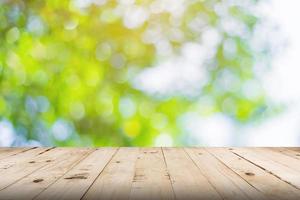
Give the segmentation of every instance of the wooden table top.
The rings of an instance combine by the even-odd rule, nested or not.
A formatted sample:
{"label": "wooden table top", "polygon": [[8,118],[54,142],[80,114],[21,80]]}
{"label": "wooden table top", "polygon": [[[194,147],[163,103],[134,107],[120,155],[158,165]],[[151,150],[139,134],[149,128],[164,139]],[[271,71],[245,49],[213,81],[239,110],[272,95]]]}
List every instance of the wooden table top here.
{"label": "wooden table top", "polygon": [[300,148],[131,148],[123,147],[121,148],[0,148],[0,199],[73,199],[173,199],[251,199],[255,200],[260,199],[300,199]]}

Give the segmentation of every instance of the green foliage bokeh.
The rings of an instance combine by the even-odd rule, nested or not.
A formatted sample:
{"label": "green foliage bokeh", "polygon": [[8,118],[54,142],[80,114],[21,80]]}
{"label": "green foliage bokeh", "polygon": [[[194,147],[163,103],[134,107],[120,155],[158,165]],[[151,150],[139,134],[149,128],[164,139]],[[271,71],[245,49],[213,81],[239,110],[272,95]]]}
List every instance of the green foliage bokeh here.
{"label": "green foliage bokeh", "polygon": [[[184,8],[180,14],[168,9],[154,6],[160,1],[144,0],[136,0],[133,5],[115,1],[78,1],[56,0],[31,0],[25,1],[13,0],[11,1],[0,1],[0,117],[9,121],[13,124],[16,134],[26,140],[37,140],[43,145],[77,145],[142,146],[153,145],[156,136],[162,133],[169,133],[174,141],[174,145],[185,145],[185,131],[179,127],[179,117],[191,111],[205,116],[220,112],[237,123],[242,124],[258,118],[268,103],[262,88],[258,88],[258,94],[250,96],[241,91],[246,84],[252,83],[259,85],[254,69],[258,61],[268,58],[268,49],[255,50],[250,44],[256,27],[260,22],[260,17],[253,12],[257,1],[245,1],[248,5],[231,4],[227,1],[211,0],[207,1],[197,0],[183,1]],[[182,46],[188,42],[200,43],[203,30],[208,27],[218,30],[221,38],[212,57],[204,63],[208,79],[195,95],[187,96],[179,93],[163,95],[149,94],[134,87],[132,81],[137,74],[165,59],[157,53],[157,44],[145,40],[145,34],[159,28],[161,36],[171,48],[174,55],[179,54]],[[142,11],[147,13],[147,18],[137,26],[126,24],[126,8],[129,12]],[[241,25],[247,34],[233,34],[234,30],[222,29],[220,25],[225,17]],[[204,21],[203,29],[191,28],[191,23],[200,18]],[[235,43],[235,50],[232,55],[225,47],[228,41]],[[219,82],[222,76],[232,76],[234,81],[227,83]],[[174,37],[173,31],[180,33],[180,37]],[[220,13],[220,9],[226,10],[223,17]],[[221,86],[228,83],[227,87]],[[201,22],[195,26],[201,26]]]}

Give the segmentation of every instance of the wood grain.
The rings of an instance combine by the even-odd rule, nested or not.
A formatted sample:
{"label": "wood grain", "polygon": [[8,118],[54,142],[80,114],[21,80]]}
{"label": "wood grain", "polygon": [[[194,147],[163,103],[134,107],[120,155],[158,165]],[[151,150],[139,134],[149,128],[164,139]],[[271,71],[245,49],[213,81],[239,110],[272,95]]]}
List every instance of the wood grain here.
{"label": "wood grain", "polygon": [[[18,181],[11,185],[0,191],[0,199],[18,199],[23,200],[32,199],[48,187],[59,178],[64,175],[67,171],[77,164],[78,161],[88,153],[91,149],[77,149],[73,148],[71,149],[62,149],[62,152],[52,152],[52,155],[56,153],[60,155],[56,157],[57,158],[50,161],[49,164],[45,165],[37,170]],[[18,194],[13,192],[19,190]]]}
{"label": "wood grain", "polygon": [[135,163],[137,159],[139,152],[139,148],[120,148],[113,158],[108,164],[82,199],[107,199],[105,200],[114,199],[128,199],[130,195],[131,187],[135,172]]}
{"label": "wood grain", "polygon": [[72,169],[57,181],[41,193],[39,195],[36,199],[46,200],[49,199],[74,199],[72,200],[80,199],[85,193],[102,171],[106,165],[115,153],[117,149],[108,148],[103,149],[98,149],[93,152],[81,161],[77,166]]}
{"label": "wood grain", "polygon": [[244,200],[282,200],[300,200],[300,148],[211,148],[149,148],[128,147],[114,148],[110,147],[104,148],[49,148],[0,148],[0,199],[10,200],[21,199],[33,199],[37,200],[52,199],[76,200],[83,199],[91,200],[98,199],[129,199],[136,200],[143,199],[147,200],[154,199],[214,199],[219,200],[223,199]]}
{"label": "wood grain", "polygon": [[[299,171],[295,169],[293,165],[296,163],[300,163],[299,160],[269,149],[264,149],[258,148],[254,149],[246,148],[236,148],[238,149],[233,149],[232,152],[233,152],[256,165],[261,167],[262,168],[266,171],[272,174],[277,176],[280,179],[286,182],[295,187],[300,188],[300,175]],[[285,164],[281,161],[283,160],[287,160],[292,165]]]}
{"label": "wood grain", "polygon": [[0,160],[10,156],[14,156],[21,153],[25,152],[33,148],[1,148],[0,151]]}
{"label": "wood grain", "polygon": [[172,183],[174,192],[177,199],[222,199],[220,195],[214,188],[208,180],[193,162],[190,158],[182,148],[163,148],[164,153],[166,162]]}
{"label": "wood grain", "polygon": [[228,150],[221,148],[210,148],[209,151],[219,159],[232,170],[240,176],[251,185],[258,190],[262,192],[267,196],[272,199],[284,199],[295,200],[300,198],[299,190],[270,173],[263,168],[258,166],[239,156]]}
{"label": "wood grain", "polygon": [[135,169],[135,174],[132,185],[131,190],[130,199],[163,199],[170,200],[175,198],[174,196],[170,178],[169,173],[168,173],[161,148],[141,148],[136,162]]}
{"label": "wood grain", "polygon": [[246,199],[251,199],[256,200],[263,199],[267,199],[262,193],[256,190],[247,182],[241,177],[216,158],[211,154],[203,148],[186,148],[186,150],[195,163],[205,176],[221,195],[223,199],[235,199],[239,200]]}

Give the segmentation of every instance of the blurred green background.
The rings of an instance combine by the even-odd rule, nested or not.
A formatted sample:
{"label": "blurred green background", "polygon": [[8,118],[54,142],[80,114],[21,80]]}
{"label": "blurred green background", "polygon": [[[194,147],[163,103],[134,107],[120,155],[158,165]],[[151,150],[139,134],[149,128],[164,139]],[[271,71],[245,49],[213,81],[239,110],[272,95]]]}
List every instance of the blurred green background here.
{"label": "blurred green background", "polygon": [[[268,22],[256,9],[260,1],[254,0],[237,1],[227,0],[121,0],[117,1],[99,0],[26,0],[1,0],[0,5],[0,135],[0,145],[6,146],[43,145],[74,146],[173,146],[207,144],[194,136],[191,129],[198,129],[197,123],[189,124],[196,118],[205,119],[212,116],[221,117],[235,124],[236,130],[241,127],[269,117],[279,112],[283,108],[272,103],[261,86],[261,76],[268,70],[273,52],[268,38],[263,32],[269,29]],[[217,122],[214,127],[219,128]]]}

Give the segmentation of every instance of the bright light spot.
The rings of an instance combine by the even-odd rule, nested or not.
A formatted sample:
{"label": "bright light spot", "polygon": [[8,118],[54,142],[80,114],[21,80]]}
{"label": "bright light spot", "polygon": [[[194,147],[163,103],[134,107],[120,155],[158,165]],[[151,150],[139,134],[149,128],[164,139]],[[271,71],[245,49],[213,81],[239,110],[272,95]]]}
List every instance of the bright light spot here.
{"label": "bright light spot", "polygon": [[216,103],[214,98],[212,96],[206,95],[204,96],[202,96],[198,101],[197,105],[197,109],[201,115],[205,116],[210,115],[215,112],[215,107]]}
{"label": "bright light spot", "polygon": [[33,58],[38,59],[43,59],[47,58],[47,52],[46,48],[42,43],[38,42],[32,47],[32,48],[30,53]]}
{"label": "bright light spot", "polygon": [[130,6],[126,11],[123,20],[124,25],[128,28],[133,29],[138,27],[142,25],[148,18],[148,14],[146,10],[144,8],[136,6]]}
{"label": "bright light spot", "polygon": [[239,145],[248,146],[299,146],[300,142],[299,129],[300,131],[300,117],[299,112],[300,108],[299,105],[293,105],[293,107],[280,115],[276,117],[272,118],[265,122],[257,125],[251,125],[247,126],[242,134],[241,132],[241,139],[242,143]]}
{"label": "bright light spot", "polygon": [[162,147],[169,147],[173,145],[173,141],[172,137],[168,134],[167,133],[163,133],[159,135],[155,138],[155,146]]}
{"label": "bright light spot", "polygon": [[235,58],[236,53],[237,49],[236,44],[234,40],[230,38],[231,39],[227,39],[224,41],[223,52],[223,53],[225,57],[226,58],[230,60]]}
{"label": "bright light spot", "polygon": [[31,115],[37,114],[36,113],[38,110],[38,105],[34,98],[33,98],[29,96],[29,97],[26,98],[25,105],[26,111]]}
{"label": "bright light spot", "polygon": [[125,98],[121,98],[119,104],[119,110],[121,113],[123,117],[128,118],[134,115],[136,111],[136,105],[134,101],[131,98],[127,97],[123,97]]}
{"label": "bright light spot", "polygon": [[67,30],[71,30],[76,29],[76,28],[78,25],[78,21],[76,20],[71,20],[73,21],[69,21],[64,24],[64,28]]}
{"label": "bright light spot", "polygon": [[183,129],[183,131],[187,133],[187,137],[191,140],[187,142],[191,145],[199,144],[207,146],[221,146],[234,145],[234,125],[232,121],[227,117],[221,114],[217,114],[205,117],[200,116],[195,113],[185,113],[180,119],[180,123]]}
{"label": "bright light spot", "polygon": [[194,18],[194,19],[190,21],[188,25],[191,30],[196,33],[198,33],[198,34],[203,32],[207,26],[208,25],[209,17],[207,15],[200,13]]}
{"label": "bright light spot", "polygon": [[141,126],[139,121],[135,120],[131,120],[124,123],[124,130],[126,135],[130,137],[135,137],[140,134],[140,132]]}
{"label": "bright light spot", "polygon": [[221,42],[223,37],[220,32],[216,29],[212,27],[207,27],[202,31],[201,38],[201,43],[205,49],[205,59],[209,61],[215,58],[218,47],[218,46]]}
{"label": "bright light spot", "polygon": [[165,40],[164,39],[162,35],[163,34],[161,28],[162,27],[156,26],[149,28],[144,32],[143,37],[143,42],[147,44],[150,43],[154,44],[155,43],[156,43],[161,40]]}
{"label": "bright light spot", "polygon": [[27,27],[28,31],[37,35],[42,35],[44,31],[44,25],[42,21],[39,17],[35,16],[30,16],[28,22]]}
{"label": "bright light spot", "polygon": [[153,1],[150,6],[150,11],[155,14],[163,12],[164,8],[164,5],[162,0],[158,1]]}
{"label": "bright light spot", "polygon": [[153,14],[154,13],[168,12],[172,14],[172,16],[181,16],[185,9],[187,4],[186,1],[182,0],[175,0],[177,1],[169,0],[156,0],[155,2],[154,0],[150,6],[150,10]]}
{"label": "bright light spot", "polygon": [[96,49],[96,57],[99,61],[103,61],[108,59],[111,55],[112,51],[112,48],[110,44],[108,43],[104,43],[106,42],[99,44]]}
{"label": "bright light spot", "polygon": [[8,147],[12,145],[14,141],[16,136],[15,133],[13,125],[9,121],[4,119],[5,120],[0,121],[0,146],[6,146]]}
{"label": "bright light spot", "polygon": [[169,41],[165,39],[160,39],[162,40],[157,40],[155,43],[156,53],[160,56],[167,57],[172,55],[172,51],[173,51]]}
{"label": "bright light spot", "polygon": [[80,9],[82,9],[86,8],[91,5],[94,1],[97,2],[97,0],[73,0],[72,3],[74,6]]}
{"label": "bright light spot", "polygon": [[219,91],[223,91],[238,92],[241,86],[241,82],[238,76],[232,72],[232,71],[228,69],[223,69],[218,75],[217,81],[217,85],[216,89]]}
{"label": "bright light spot", "polygon": [[144,70],[133,80],[133,84],[135,88],[142,90],[152,95],[164,96],[173,95],[178,95],[191,96],[199,94],[199,93],[207,78],[205,68],[204,69],[203,64],[205,57],[205,50],[201,45],[192,43],[186,43],[182,49],[181,56],[175,57],[158,64],[157,66],[151,67]]}
{"label": "bright light spot", "polygon": [[8,55],[6,59],[6,63],[9,67],[14,68],[21,68],[23,67],[19,57],[15,52],[10,51],[8,54]]}
{"label": "bright light spot", "polygon": [[66,121],[62,119],[59,119],[53,124],[52,129],[52,133],[55,139],[60,141],[64,141],[70,137],[73,131],[73,128],[71,124]]}
{"label": "bright light spot", "polygon": [[[300,17],[299,6],[299,1],[290,0],[282,1],[277,1],[273,0],[264,2],[261,6],[261,13],[275,20],[278,26],[280,31],[267,32],[264,27],[257,31],[254,42],[251,42],[256,50],[263,50],[260,45],[262,41],[276,41],[276,43],[284,36],[288,41],[288,46],[280,50],[280,54],[275,56],[272,62],[272,67],[268,73],[263,73],[262,67],[257,69],[257,74],[264,74],[261,78],[263,82],[262,86],[268,96],[274,102],[287,105],[289,107],[285,112],[270,118],[264,122],[259,124],[252,124],[241,134],[241,145],[246,146],[299,146],[300,142],[299,129],[300,131],[300,106],[299,102],[300,98],[300,81],[299,77],[300,71],[299,63],[300,41],[300,27],[297,25]],[[278,47],[273,45],[272,49],[278,50]],[[281,31],[282,37],[278,37]],[[250,84],[250,87],[257,87]],[[249,86],[245,86],[247,91]]]}
{"label": "bright light spot", "polygon": [[131,5],[135,3],[135,0],[118,0],[118,3],[124,5]]}
{"label": "bright light spot", "polygon": [[20,35],[19,29],[16,27],[14,27],[10,29],[6,34],[6,39],[8,43],[13,43],[17,41],[19,39]]}
{"label": "bright light spot", "polygon": [[74,102],[76,103],[71,103],[70,108],[70,113],[73,118],[77,120],[78,120],[82,119],[85,115],[85,110],[84,105],[80,102]]}
{"label": "bright light spot", "polygon": [[98,5],[99,6],[103,5],[108,1],[106,0],[93,0],[94,4]]}
{"label": "bright light spot", "polygon": [[107,9],[103,11],[100,16],[100,20],[105,23],[114,23],[117,19],[118,21],[119,16],[118,15],[114,10]]}
{"label": "bright light spot", "polygon": [[39,147],[43,145],[38,141],[34,140],[30,140],[24,145],[34,147]]}
{"label": "bright light spot", "polygon": [[38,105],[39,111],[43,113],[43,112],[47,112],[49,108],[50,104],[47,98],[48,97],[42,96],[38,96],[36,99]]}
{"label": "bright light spot", "polygon": [[257,81],[253,80],[248,80],[250,81],[246,81],[242,87],[242,94],[248,99],[257,99],[261,96],[263,95],[262,87],[260,85]]}
{"label": "bright light spot", "polygon": [[220,20],[220,28],[229,35],[232,36],[238,36],[244,38],[248,37],[249,33],[249,31],[247,27],[243,22],[238,20],[238,19],[231,17],[225,16],[227,17],[221,17]]}

